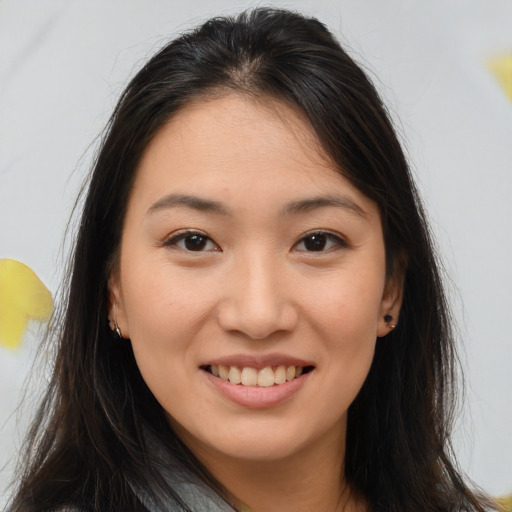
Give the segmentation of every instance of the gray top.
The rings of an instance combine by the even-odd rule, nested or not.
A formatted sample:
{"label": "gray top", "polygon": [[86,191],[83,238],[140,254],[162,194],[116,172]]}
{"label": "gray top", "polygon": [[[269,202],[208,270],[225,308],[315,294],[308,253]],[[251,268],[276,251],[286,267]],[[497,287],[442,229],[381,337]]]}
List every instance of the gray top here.
{"label": "gray top", "polygon": [[[210,487],[195,475],[183,467],[178,461],[168,458],[168,450],[161,446],[159,441],[148,435],[146,439],[154,457],[158,462],[157,470],[166,482],[179,496],[182,501],[194,512],[236,512],[234,508]],[[169,497],[159,494],[155,500],[149,490],[137,488],[132,486],[136,494],[144,506],[151,512],[171,512]],[[165,458],[159,455],[165,453]]]}

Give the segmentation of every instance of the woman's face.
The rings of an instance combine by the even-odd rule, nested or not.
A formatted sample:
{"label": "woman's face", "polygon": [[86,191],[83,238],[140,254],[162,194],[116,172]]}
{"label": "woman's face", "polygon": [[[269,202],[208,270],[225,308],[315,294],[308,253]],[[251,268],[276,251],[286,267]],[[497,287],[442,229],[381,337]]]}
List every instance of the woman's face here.
{"label": "woman's face", "polygon": [[122,238],[119,269],[110,279],[111,317],[116,319],[125,338],[130,338],[138,366],[148,386],[167,413],[171,424],[196,455],[251,460],[277,460],[312,449],[329,452],[344,445],[347,409],[361,388],[371,365],[377,337],[389,333],[383,317],[390,312],[396,317],[400,292],[386,276],[384,243],[378,207],[336,171],[322,155],[313,131],[288,107],[272,100],[261,102],[233,94],[193,103],[173,117],[148,146],[140,164],[127,209]]}

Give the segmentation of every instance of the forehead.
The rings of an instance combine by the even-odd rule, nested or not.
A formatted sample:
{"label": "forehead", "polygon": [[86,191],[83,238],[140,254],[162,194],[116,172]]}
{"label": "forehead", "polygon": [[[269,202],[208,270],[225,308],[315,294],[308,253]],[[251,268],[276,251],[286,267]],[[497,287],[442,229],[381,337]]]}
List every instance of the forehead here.
{"label": "forehead", "polygon": [[308,122],[289,106],[276,100],[237,94],[228,94],[223,96],[198,100],[188,104],[171,118],[148,145],[140,163],[132,194],[148,202],[157,200],[159,196],[169,192],[190,193],[221,200],[265,199],[269,203],[285,195],[289,198],[325,194],[336,188],[366,202],[370,200],[336,170],[336,164],[325,154],[317,137]]}
{"label": "forehead", "polygon": [[177,112],[157,134],[146,149],[144,157],[151,153],[156,153],[174,146],[180,146],[180,153],[187,150],[189,158],[211,157],[212,163],[220,156],[221,150],[225,159],[246,158],[250,153],[255,156],[259,155],[262,165],[271,158],[281,155],[286,147],[286,156],[291,158],[299,157],[304,164],[315,164],[321,161],[323,165],[336,166],[323,150],[320,142],[307,120],[294,109],[283,102],[268,97],[234,93],[228,93],[217,96],[197,99],[187,103]]}

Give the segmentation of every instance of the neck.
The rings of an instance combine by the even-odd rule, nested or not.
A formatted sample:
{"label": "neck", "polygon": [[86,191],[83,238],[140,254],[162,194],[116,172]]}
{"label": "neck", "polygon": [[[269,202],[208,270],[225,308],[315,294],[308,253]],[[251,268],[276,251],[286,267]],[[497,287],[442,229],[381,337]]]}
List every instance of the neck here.
{"label": "neck", "polygon": [[210,472],[227,490],[234,497],[233,504],[239,511],[248,506],[252,512],[309,512],[313,510],[344,512],[363,512],[367,510],[362,499],[353,492],[345,482],[343,470],[344,450],[344,435],[341,442],[339,435],[333,435],[329,441],[324,437],[321,443],[314,444],[303,450],[280,460],[244,460],[234,459],[211,453],[196,453]]}

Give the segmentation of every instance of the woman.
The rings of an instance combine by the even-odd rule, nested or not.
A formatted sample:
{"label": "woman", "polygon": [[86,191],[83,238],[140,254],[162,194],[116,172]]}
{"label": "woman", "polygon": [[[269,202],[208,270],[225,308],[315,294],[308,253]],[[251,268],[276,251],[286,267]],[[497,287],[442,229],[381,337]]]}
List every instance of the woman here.
{"label": "woman", "polygon": [[235,18],[216,18],[165,46],[131,81],[114,111],[89,184],[70,273],[69,292],[58,334],[59,346],[52,380],[32,428],[18,491],[9,510],[252,510],[421,511],[484,510],[494,505],[467,487],[450,454],[450,426],[453,408],[455,359],[449,314],[427,226],[401,147],[374,87],[320,22],[285,11],[258,9]]}

